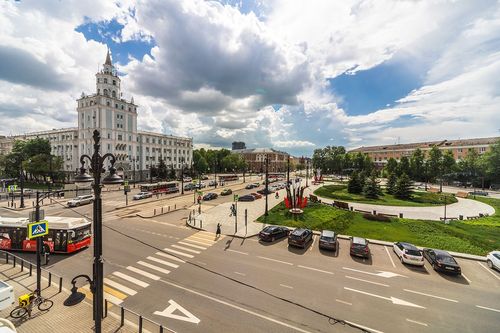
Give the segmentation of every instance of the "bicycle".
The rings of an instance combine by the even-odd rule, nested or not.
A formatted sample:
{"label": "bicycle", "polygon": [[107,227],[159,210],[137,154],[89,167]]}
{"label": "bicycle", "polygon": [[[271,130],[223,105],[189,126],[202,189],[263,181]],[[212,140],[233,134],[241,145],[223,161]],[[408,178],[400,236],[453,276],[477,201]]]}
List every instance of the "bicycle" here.
{"label": "bicycle", "polygon": [[36,289],[35,291],[31,293],[25,294],[19,297],[19,305],[11,311],[10,316],[16,319],[24,317],[27,313],[30,318],[31,316],[32,309],[36,306],[40,311],[44,312],[49,310],[53,305],[53,301],[40,296],[39,297]]}

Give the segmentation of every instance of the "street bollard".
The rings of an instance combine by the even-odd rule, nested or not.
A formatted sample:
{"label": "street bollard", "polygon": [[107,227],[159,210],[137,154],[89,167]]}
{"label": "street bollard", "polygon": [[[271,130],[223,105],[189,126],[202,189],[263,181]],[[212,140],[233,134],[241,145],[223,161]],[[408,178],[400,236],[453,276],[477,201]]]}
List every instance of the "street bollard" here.
{"label": "street bollard", "polygon": [[59,279],[59,293],[62,292],[62,287],[63,279],[61,276]]}
{"label": "street bollard", "polygon": [[15,269],[16,265],[16,258],[14,255],[13,260],[13,266]]}
{"label": "street bollard", "polygon": [[49,286],[51,286],[52,280],[52,275],[49,271],[48,285]]}
{"label": "street bollard", "polygon": [[164,207],[162,205],[161,210],[161,214],[163,214]]}
{"label": "street bollard", "polygon": [[463,220],[463,215],[459,215],[459,220]]}
{"label": "street bollard", "polygon": [[203,228],[202,221],[201,219],[200,221],[200,229],[202,229]]}
{"label": "street bollard", "polygon": [[399,213],[399,218],[403,218],[403,213]]}
{"label": "street bollard", "polygon": [[105,301],[104,316],[104,318],[106,318],[108,313],[108,303],[107,299],[103,300]]}
{"label": "street bollard", "polygon": [[174,204],[174,211],[176,208],[176,204]]}
{"label": "street bollard", "polygon": [[377,214],[376,210],[373,210],[373,215],[377,215]]}
{"label": "street bollard", "polygon": [[349,207],[352,212],[354,209],[354,208],[355,207],[351,206]]}
{"label": "street bollard", "polygon": [[154,216],[156,216],[156,207],[154,210]]}
{"label": "street bollard", "polygon": [[21,263],[21,271],[25,270],[24,269],[24,260],[22,260]]}
{"label": "street bollard", "polygon": [[168,206],[168,212],[170,212],[170,206]]}
{"label": "street bollard", "polygon": [[139,333],[142,333],[143,329],[143,319],[142,315],[139,315]]}
{"label": "street bollard", "polygon": [[121,306],[120,316],[121,314],[120,323],[120,327],[123,327],[124,326],[125,314],[125,310],[123,306]]}
{"label": "street bollard", "polygon": [[32,276],[32,269],[33,267],[31,263],[30,262],[29,275]]}

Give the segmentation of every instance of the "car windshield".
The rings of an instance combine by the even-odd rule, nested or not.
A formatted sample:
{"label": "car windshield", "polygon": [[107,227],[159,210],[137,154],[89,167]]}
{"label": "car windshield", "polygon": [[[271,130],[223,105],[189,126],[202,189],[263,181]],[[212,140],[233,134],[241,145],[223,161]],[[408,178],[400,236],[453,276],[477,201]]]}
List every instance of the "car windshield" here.
{"label": "car windshield", "polygon": [[323,241],[331,242],[335,239],[333,237],[321,236],[320,240]]}
{"label": "car windshield", "polygon": [[438,255],[437,257],[438,261],[439,261],[445,264],[451,264],[455,265],[457,264],[455,260],[450,256]]}
{"label": "car windshield", "polygon": [[407,249],[406,252],[406,254],[414,256],[420,256],[422,255],[420,251],[419,250]]}

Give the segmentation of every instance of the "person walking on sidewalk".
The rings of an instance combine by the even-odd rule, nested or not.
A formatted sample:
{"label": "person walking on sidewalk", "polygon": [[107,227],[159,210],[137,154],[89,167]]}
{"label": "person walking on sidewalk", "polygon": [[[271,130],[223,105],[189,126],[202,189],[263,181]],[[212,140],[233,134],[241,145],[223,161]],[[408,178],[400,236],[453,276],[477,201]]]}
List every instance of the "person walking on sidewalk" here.
{"label": "person walking on sidewalk", "polygon": [[216,238],[220,237],[221,233],[221,225],[222,224],[218,223],[216,229]]}

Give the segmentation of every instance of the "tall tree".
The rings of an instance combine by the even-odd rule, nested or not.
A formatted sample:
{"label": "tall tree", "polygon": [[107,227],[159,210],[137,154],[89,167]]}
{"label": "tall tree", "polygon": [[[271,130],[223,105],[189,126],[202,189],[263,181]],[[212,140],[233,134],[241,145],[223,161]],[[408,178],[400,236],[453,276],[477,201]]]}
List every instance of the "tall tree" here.
{"label": "tall tree", "polygon": [[379,182],[377,179],[377,174],[374,170],[374,172],[372,172],[370,176],[365,182],[365,184],[363,188],[363,193],[365,197],[372,199],[377,199],[381,193]]}
{"label": "tall tree", "polygon": [[395,175],[397,171],[398,164],[397,160],[392,157],[391,156],[388,160],[386,165],[385,168],[388,174],[394,173]]}
{"label": "tall tree", "polygon": [[396,190],[397,178],[396,174],[394,173],[390,173],[388,176],[386,186],[386,192],[389,194],[394,194]]}
{"label": "tall tree", "polygon": [[484,162],[483,164],[486,175],[492,184],[500,184],[500,140],[493,145],[491,147],[490,151],[484,155]]}
{"label": "tall tree", "polygon": [[411,179],[418,181],[423,181],[425,180],[424,159],[424,155],[422,151],[418,148],[412,153],[410,160]]}
{"label": "tall tree", "polygon": [[357,194],[361,193],[363,188],[359,180],[359,176],[357,171],[354,171],[351,176],[348,183],[348,192],[351,193]]}
{"label": "tall tree", "polygon": [[409,175],[411,171],[410,168],[410,162],[408,158],[409,157],[404,156],[402,158],[401,156],[400,162],[398,166],[398,174],[400,175],[405,174]]}
{"label": "tall tree", "polygon": [[429,152],[428,165],[429,179],[431,180],[435,180],[436,178],[440,178],[442,174],[442,152],[438,147],[434,146],[433,146]]}
{"label": "tall tree", "polygon": [[398,179],[396,186],[395,195],[397,198],[406,200],[411,198],[412,192],[412,182],[407,174],[402,174]]}

